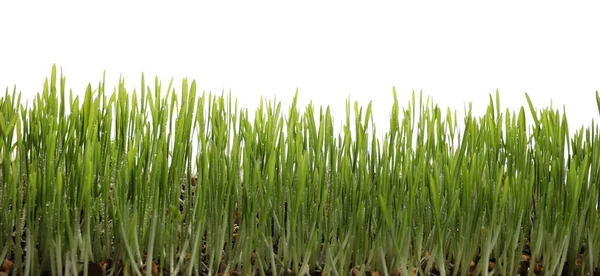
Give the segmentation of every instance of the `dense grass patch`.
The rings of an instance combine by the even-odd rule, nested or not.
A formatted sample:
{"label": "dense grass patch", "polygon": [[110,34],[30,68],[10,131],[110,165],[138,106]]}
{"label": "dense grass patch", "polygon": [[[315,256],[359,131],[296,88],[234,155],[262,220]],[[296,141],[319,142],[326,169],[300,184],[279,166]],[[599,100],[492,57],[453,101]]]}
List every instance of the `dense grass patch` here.
{"label": "dense grass patch", "polygon": [[[473,274],[517,275],[529,273],[586,275],[600,270],[600,137],[595,123],[569,136],[566,116],[554,108],[536,109],[528,97],[524,109],[502,111],[498,94],[492,96],[486,113],[478,116],[468,113],[460,124],[453,110],[442,110],[429,99],[414,96],[402,108],[394,91],[389,130],[381,136],[375,130],[370,105],[364,107],[346,101],[346,118],[340,133],[334,133],[330,108],[309,106],[301,110],[294,101],[285,110],[279,102],[262,100],[257,111],[241,109],[231,97],[197,93],[195,82],[184,81],[177,93],[170,83],[166,90],[156,78],[152,88],[142,79],[140,91],[127,92],[122,81],[113,93],[107,93],[103,80],[97,88],[88,87],[83,97],[66,96],[64,76],[57,78],[56,67],[31,106],[24,106],[15,90],[0,98],[0,260],[6,260],[3,269],[35,276],[49,271],[52,275],[94,274],[98,270],[114,275],[177,274],[190,275],[234,272],[244,275],[303,275],[309,273],[344,275],[351,273],[468,275]],[[531,114],[532,122],[526,122],[526,113]]]}

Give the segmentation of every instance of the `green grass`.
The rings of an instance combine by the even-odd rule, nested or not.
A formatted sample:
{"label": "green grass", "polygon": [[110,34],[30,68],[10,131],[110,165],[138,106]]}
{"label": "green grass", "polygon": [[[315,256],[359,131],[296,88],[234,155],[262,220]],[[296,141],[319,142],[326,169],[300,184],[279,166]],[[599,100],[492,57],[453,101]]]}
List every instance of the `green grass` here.
{"label": "green grass", "polygon": [[13,271],[35,276],[49,270],[53,275],[88,274],[87,262],[113,261],[108,274],[150,275],[157,263],[161,273],[194,275],[236,271],[244,275],[299,275],[320,270],[328,275],[346,275],[351,271],[409,275],[434,273],[444,275],[515,275],[520,272],[523,250],[530,250],[531,268],[527,273],[533,276],[535,262],[541,262],[543,275],[599,273],[600,267],[600,137],[595,123],[570,135],[565,113],[551,108],[536,109],[527,95],[525,107],[515,111],[501,109],[499,94],[491,97],[486,113],[476,116],[468,109],[461,125],[452,109],[442,110],[430,98],[412,97],[403,109],[394,90],[389,130],[380,136],[374,126],[371,108],[346,101],[346,117],[340,132],[335,134],[330,108],[309,105],[301,109],[297,104],[298,92],[287,110],[280,102],[263,100],[255,111],[242,110],[231,96],[197,93],[196,83],[185,80],[178,90],[170,82],[166,90],[156,78],[152,87],[142,78],[140,90],[127,93],[123,79],[113,93],[108,93],[103,81],[94,89],[89,85],[82,98],[66,95],[66,81],[55,68],[31,106],[24,106],[15,90],[0,99],[0,259],[14,262]]}

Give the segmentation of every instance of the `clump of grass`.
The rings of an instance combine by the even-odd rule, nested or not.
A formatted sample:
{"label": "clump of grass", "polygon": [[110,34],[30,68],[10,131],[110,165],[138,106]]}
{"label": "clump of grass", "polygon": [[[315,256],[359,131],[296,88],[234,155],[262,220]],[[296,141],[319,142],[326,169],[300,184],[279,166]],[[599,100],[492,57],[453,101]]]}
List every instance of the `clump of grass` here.
{"label": "clump of grass", "polygon": [[[23,105],[15,89],[0,99],[0,257],[13,273],[65,275],[104,273],[111,275],[199,275],[225,273],[268,275],[302,275],[319,272],[331,275],[378,273],[388,275],[437,274],[441,275],[592,274],[600,270],[600,211],[600,154],[598,126],[593,123],[570,136],[565,114],[551,108],[537,110],[528,96],[526,109],[502,111],[498,92],[490,101],[487,111],[477,118],[468,110],[461,127],[454,111],[440,109],[430,98],[414,97],[402,108],[394,91],[389,130],[379,137],[373,122],[371,103],[364,107],[346,100],[346,117],[340,133],[333,133],[333,117],[328,107],[297,106],[298,92],[286,112],[279,101],[262,99],[256,111],[243,110],[231,96],[197,93],[196,83],[184,80],[178,93],[170,82],[165,91],[157,77],[151,88],[142,76],[140,91],[127,92],[123,79],[113,93],[107,93],[104,80],[94,89],[89,85],[82,97],[65,97],[66,81],[53,66],[51,76],[30,106]],[[534,122],[527,124],[527,111]]]}

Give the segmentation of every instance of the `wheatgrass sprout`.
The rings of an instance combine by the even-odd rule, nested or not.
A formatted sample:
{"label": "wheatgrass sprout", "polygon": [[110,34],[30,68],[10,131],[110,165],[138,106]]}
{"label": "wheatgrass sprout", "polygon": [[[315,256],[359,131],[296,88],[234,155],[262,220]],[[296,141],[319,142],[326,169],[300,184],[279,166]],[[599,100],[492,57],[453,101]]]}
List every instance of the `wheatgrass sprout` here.
{"label": "wheatgrass sprout", "polygon": [[[23,105],[16,88],[0,97],[0,247],[1,273],[16,275],[213,275],[233,273],[244,275],[348,275],[416,275],[583,275],[600,273],[600,134],[594,121],[570,135],[565,113],[552,108],[536,109],[527,94],[525,108],[502,111],[499,92],[491,96],[486,112],[474,115],[468,105],[465,118],[457,118],[455,111],[437,106],[431,98],[412,93],[407,105],[401,106],[394,90],[388,131],[378,134],[370,103],[365,106],[346,100],[346,116],[339,133],[334,133],[334,120],[329,107],[298,106],[298,90],[287,108],[281,101],[261,99],[256,110],[241,108],[231,95],[198,93],[195,81],[183,80],[180,87],[170,82],[165,89],[158,78],[148,85],[142,75],[140,90],[128,91],[122,78],[112,93],[107,92],[104,78],[95,89],[89,84],[80,96],[66,95],[66,79],[53,66],[50,77],[31,104]],[[600,112],[600,94],[595,94]]]}

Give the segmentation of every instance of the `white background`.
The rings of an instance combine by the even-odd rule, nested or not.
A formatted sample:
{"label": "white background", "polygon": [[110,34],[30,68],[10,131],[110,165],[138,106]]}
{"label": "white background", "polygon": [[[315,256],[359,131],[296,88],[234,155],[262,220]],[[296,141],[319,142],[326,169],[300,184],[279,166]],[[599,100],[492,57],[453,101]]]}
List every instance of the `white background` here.
{"label": "white background", "polygon": [[396,88],[401,105],[405,105],[413,90],[432,97],[440,105],[461,111],[471,101],[476,115],[481,115],[487,106],[489,94],[500,90],[502,107],[514,111],[526,104],[525,93],[529,93],[536,107],[548,107],[552,98],[554,108],[566,107],[571,130],[600,119],[594,93],[600,89],[600,6],[592,2],[561,2],[501,1],[497,3],[452,1],[442,2],[420,1],[415,3],[304,1],[241,2],[219,1],[215,4],[181,2],[81,1],[5,1],[0,4],[0,88],[12,90],[14,84],[27,100],[40,90],[54,63],[67,77],[68,85],[76,95],[83,93],[88,82],[96,86],[105,70],[111,92],[121,74],[125,78],[127,90],[139,89],[142,72],[149,81],[158,76],[166,87],[172,77],[179,92],[182,78],[196,79],[199,91],[230,92],[252,111],[257,105],[262,94],[271,100],[275,95],[287,109],[297,88],[303,105],[311,100],[318,105],[331,105],[338,125],[344,120],[344,104],[348,97],[365,105],[372,99],[378,135],[387,130],[391,108],[392,86]]}

